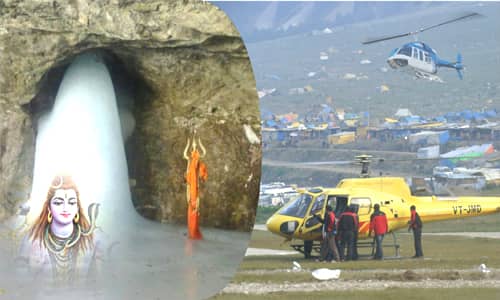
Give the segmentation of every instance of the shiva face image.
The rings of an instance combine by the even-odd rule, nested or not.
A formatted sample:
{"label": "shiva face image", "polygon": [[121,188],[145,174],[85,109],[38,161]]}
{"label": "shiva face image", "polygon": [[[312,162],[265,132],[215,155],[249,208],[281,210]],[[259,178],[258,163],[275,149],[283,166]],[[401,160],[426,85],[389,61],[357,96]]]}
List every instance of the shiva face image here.
{"label": "shiva face image", "polygon": [[75,189],[56,189],[54,195],[50,201],[49,208],[53,218],[53,222],[54,222],[58,225],[62,226],[70,224],[77,218],[80,218],[77,215],[79,208],[77,201],[77,195]]}
{"label": "shiva face image", "polygon": [[[42,242],[47,239],[43,238],[49,235],[53,235],[60,238],[70,238],[72,235],[78,238],[74,245],[81,249],[87,249],[92,243],[92,233],[93,229],[85,215],[80,201],[78,188],[70,176],[55,176],[49,189],[40,215],[33,225],[30,232],[30,236],[32,240]],[[79,231],[84,234],[80,236],[76,231]]]}
{"label": "shiva face image", "polygon": [[96,227],[96,220],[99,203],[92,203],[89,207],[88,220],[83,211],[77,186],[70,176],[55,176],[49,189],[41,212],[32,227],[29,233],[32,242],[31,253],[27,254],[35,263],[31,266],[34,273],[46,271],[52,273],[54,282],[71,282],[80,275],[88,275],[94,262],[96,251],[93,234]]}

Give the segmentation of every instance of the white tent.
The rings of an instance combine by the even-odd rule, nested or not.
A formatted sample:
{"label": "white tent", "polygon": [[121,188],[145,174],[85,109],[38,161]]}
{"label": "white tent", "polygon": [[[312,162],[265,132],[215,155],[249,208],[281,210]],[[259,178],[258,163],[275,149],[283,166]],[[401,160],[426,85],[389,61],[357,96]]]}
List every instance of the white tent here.
{"label": "white tent", "polygon": [[396,117],[403,117],[412,116],[412,114],[409,109],[405,108],[400,108],[395,114]]}

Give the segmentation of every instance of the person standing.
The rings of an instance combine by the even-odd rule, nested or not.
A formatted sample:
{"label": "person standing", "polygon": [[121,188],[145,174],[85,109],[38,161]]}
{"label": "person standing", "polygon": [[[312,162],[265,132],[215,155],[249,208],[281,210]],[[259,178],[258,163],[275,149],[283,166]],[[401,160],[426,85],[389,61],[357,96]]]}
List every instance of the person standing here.
{"label": "person standing", "polygon": [[375,254],[374,259],[379,259],[379,260],[383,259],[383,254],[382,243],[384,236],[388,230],[388,223],[387,218],[384,212],[380,211],[380,205],[375,203],[374,207],[374,211],[371,215],[370,220],[370,227],[368,236],[371,236],[372,231],[375,235],[374,239],[376,244],[376,250]]}
{"label": "person standing", "polygon": [[[354,241],[355,231],[358,227],[356,215],[353,211],[352,207],[348,207],[345,212],[341,214],[338,224],[338,233],[340,236],[340,256],[341,260],[352,260],[354,252]],[[347,255],[345,255],[345,250],[347,246]]]}
{"label": "person standing", "polygon": [[411,218],[409,222],[408,221],[409,225],[408,231],[413,230],[415,253],[416,254],[412,257],[414,258],[418,258],[423,257],[423,254],[421,241],[422,229],[423,225],[420,217],[416,211],[416,209],[415,205],[410,206]]}
{"label": "person standing", "polygon": [[357,245],[358,239],[359,229],[359,214],[358,216],[359,205],[355,204],[351,204],[352,212],[354,213],[356,220],[356,224],[358,225],[355,229],[354,232],[353,251],[353,260],[357,260],[359,256],[358,253]]}
{"label": "person standing", "polygon": [[[200,208],[200,197],[199,193],[200,181],[206,181],[208,176],[207,167],[201,160],[206,154],[206,150],[198,137],[198,143],[202,151],[201,155],[197,147],[196,138],[193,136],[192,142],[188,139],[183,156],[188,162],[185,176],[186,184],[187,206],[188,210],[187,214],[188,236],[190,239],[197,240],[202,239],[203,237],[199,228]],[[191,152],[188,156],[188,151],[191,145]]]}
{"label": "person standing", "polygon": [[336,228],[335,214],[332,208],[329,204],[326,208],[325,216],[322,220],[318,215],[314,216],[323,224],[323,241],[321,249],[321,254],[320,261],[330,261],[333,259],[339,262],[339,255],[337,247],[335,242]]}

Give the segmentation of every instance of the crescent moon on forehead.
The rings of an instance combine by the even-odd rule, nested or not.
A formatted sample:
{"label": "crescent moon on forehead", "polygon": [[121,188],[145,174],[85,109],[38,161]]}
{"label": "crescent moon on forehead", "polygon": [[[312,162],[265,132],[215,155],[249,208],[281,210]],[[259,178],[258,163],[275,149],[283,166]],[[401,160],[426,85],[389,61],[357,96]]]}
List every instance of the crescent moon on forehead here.
{"label": "crescent moon on forehead", "polygon": [[51,185],[51,186],[53,189],[57,189],[61,187],[62,187],[63,183],[63,178],[62,176],[58,176],[59,178],[59,184],[55,185]]}

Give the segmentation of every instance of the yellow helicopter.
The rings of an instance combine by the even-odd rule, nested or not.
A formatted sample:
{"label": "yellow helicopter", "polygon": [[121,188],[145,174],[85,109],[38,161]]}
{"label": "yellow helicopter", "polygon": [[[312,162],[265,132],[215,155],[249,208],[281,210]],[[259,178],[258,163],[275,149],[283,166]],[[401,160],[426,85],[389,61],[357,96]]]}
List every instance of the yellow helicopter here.
{"label": "yellow helicopter", "polygon": [[[396,256],[399,256],[399,247],[393,232],[399,229],[407,227],[410,219],[410,206],[415,205],[423,223],[491,214],[500,212],[500,197],[466,197],[414,196],[403,177],[368,177],[368,167],[371,156],[367,155],[357,156],[357,162],[362,165],[361,178],[350,178],[341,180],[335,188],[326,188],[318,187],[307,189],[297,189],[299,196],[286,204],[268,219],[266,225],[270,232],[284,237],[288,240],[296,239],[303,240],[304,244],[291,244],[294,249],[305,254],[306,258],[310,257],[312,248],[319,249],[319,245],[313,242],[322,240],[322,224],[315,216],[323,216],[327,205],[332,207],[337,217],[349,206],[356,207],[359,218],[359,226],[358,239],[368,239],[370,220],[374,204],[379,204],[381,210],[387,215],[389,230],[393,234]],[[364,243],[358,243],[358,247],[371,247],[374,252],[372,241]]]}

